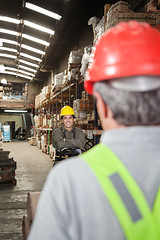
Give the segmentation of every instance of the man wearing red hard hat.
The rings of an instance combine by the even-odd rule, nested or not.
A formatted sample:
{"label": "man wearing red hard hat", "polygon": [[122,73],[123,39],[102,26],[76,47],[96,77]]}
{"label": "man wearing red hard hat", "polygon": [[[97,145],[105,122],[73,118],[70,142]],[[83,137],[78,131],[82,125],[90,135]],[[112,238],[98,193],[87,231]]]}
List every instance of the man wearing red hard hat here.
{"label": "man wearing red hard hat", "polygon": [[95,96],[97,100],[97,109],[104,132],[101,138],[100,143],[79,157],[72,158],[61,166],[51,170],[41,195],[39,204],[29,238],[29,240],[54,239],[97,240],[121,240],[160,239],[160,219],[159,215],[160,207],[160,193],[159,189],[160,181],[160,101],[160,33],[156,30],[146,23],[131,22],[125,23],[121,23],[105,32],[94,48],[93,57],[87,73],[85,84],[86,91]]}

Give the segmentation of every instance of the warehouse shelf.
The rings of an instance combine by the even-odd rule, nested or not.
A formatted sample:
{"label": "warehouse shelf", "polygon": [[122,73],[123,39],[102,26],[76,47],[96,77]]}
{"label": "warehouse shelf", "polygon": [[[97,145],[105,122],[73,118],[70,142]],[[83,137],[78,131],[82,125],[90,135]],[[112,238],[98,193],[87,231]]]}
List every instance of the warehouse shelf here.
{"label": "warehouse shelf", "polygon": [[[68,105],[74,108],[75,116],[75,126],[80,127],[84,132],[86,136],[87,140],[87,150],[93,146],[98,143],[101,132],[101,125],[97,114],[95,102],[92,96],[84,91],[84,78],[80,72],[81,63],[73,63],[69,57],[68,70],[64,71],[68,74],[62,79],[64,77],[63,73],[56,74],[54,78],[54,85],[46,86],[42,89],[40,95],[36,96],[35,103],[35,135],[39,141],[38,146],[41,148],[40,140],[43,138],[44,142],[42,148],[46,150],[50,147],[45,147],[54,141],[52,141],[52,132],[51,128],[54,129],[61,126],[61,121],[60,112],[63,106]],[[78,54],[78,56],[83,54],[79,52],[71,52],[71,55]],[[64,78],[66,80],[63,82]],[[71,71],[73,74],[72,76]]]}

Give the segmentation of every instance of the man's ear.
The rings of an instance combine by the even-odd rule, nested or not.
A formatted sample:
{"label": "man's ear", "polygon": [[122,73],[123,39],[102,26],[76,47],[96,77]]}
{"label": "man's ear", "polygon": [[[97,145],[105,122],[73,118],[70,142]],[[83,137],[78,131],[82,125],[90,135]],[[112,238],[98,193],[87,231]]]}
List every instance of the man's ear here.
{"label": "man's ear", "polygon": [[104,131],[118,128],[125,127],[125,126],[120,124],[113,118],[113,114],[110,108],[103,100],[101,96],[98,92],[94,92],[94,96],[96,97],[97,101],[97,109],[99,117],[100,118],[102,127]]}
{"label": "man's ear", "polygon": [[98,92],[94,92],[94,96],[96,97],[97,101],[96,100],[97,104],[97,109],[100,119],[103,118],[107,118],[108,116],[108,107],[103,100],[101,96]]}

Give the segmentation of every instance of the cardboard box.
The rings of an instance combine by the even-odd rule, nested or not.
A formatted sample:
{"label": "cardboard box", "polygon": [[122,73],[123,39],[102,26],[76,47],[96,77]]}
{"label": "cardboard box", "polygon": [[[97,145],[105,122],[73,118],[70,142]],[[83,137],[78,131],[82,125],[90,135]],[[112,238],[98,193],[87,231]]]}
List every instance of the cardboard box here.
{"label": "cardboard box", "polygon": [[112,15],[108,16],[106,24],[105,29],[107,29],[109,28],[117,25],[117,23],[122,22],[127,22],[131,20],[142,22],[146,22],[153,26],[157,25],[160,20],[160,16],[159,14],[141,13],[121,13],[117,12]]}

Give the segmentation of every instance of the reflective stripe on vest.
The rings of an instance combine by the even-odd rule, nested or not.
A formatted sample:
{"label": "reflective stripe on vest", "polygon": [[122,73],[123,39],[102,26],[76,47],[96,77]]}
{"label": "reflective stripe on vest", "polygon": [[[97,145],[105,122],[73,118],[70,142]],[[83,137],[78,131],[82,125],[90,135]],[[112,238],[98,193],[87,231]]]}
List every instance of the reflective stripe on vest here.
{"label": "reflective stripe on vest", "polygon": [[90,150],[82,154],[81,156],[88,164],[94,173],[111,206],[114,211],[126,237],[126,239],[131,240],[156,240],[160,239],[160,190],[159,190],[154,203],[153,209],[150,208],[142,191],[123,163],[118,158],[106,145],[99,144]]}

